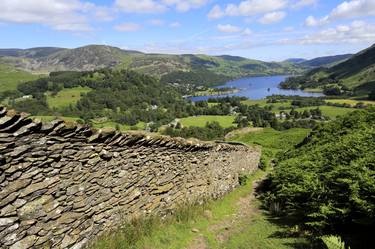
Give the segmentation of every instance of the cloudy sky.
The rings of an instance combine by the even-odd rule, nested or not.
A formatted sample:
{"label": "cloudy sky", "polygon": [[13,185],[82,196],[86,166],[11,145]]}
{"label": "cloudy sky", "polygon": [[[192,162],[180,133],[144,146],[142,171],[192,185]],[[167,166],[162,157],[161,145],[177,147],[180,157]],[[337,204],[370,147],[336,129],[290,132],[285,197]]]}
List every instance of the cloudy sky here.
{"label": "cloudy sky", "polygon": [[25,48],[41,46],[54,46],[71,48],[91,44],[102,44],[115,46],[126,49],[163,53],[180,53],[229,54],[264,60],[280,60],[299,57],[308,58],[327,55],[356,52],[375,43],[375,0],[239,0],[79,0],[1,0],[0,15],[0,48]]}

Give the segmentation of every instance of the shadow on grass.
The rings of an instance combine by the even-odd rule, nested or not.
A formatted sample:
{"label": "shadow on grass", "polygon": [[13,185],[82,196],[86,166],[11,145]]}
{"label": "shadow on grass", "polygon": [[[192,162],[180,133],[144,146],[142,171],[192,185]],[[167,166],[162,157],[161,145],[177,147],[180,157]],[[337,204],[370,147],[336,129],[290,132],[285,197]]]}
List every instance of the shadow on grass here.
{"label": "shadow on grass", "polygon": [[[264,205],[261,209],[267,221],[275,225],[281,229],[270,235],[270,238],[304,238],[305,242],[301,241],[294,243],[283,243],[287,246],[298,249],[325,249],[327,248],[321,240],[310,233],[304,232],[299,227],[301,220],[296,216],[279,216],[271,214]],[[337,227],[330,232],[333,235],[338,235],[344,241],[347,248],[354,249],[370,249],[375,248],[375,242],[374,238],[375,232],[375,226],[370,224],[375,224],[374,220],[368,220],[360,222],[358,221],[346,225],[342,225]],[[268,180],[264,180],[258,187],[256,190],[256,195],[260,195],[268,189],[269,184]]]}
{"label": "shadow on grass", "polygon": [[[327,249],[320,239],[315,239],[308,233],[300,229],[300,219],[296,216],[277,216],[272,214],[264,205],[259,208],[262,210],[263,214],[268,222],[278,227],[280,229],[272,234],[268,237],[271,238],[286,239],[295,238],[296,240],[292,242],[288,242],[282,243],[286,246],[297,249]],[[261,196],[262,192],[263,193],[269,189],[270,182],[267,178],[259,184],[255,190],[256,196]],[[261,197],[257,199],[261,199]]]}

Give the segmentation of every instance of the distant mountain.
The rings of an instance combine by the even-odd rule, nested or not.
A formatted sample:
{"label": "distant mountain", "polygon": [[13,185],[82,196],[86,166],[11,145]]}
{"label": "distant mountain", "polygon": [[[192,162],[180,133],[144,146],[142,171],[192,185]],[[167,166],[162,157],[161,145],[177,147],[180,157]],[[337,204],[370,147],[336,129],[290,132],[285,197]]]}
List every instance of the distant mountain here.
{"label": "distant mountain", "polygon": [[343,84],[350,88],[356,89],[367,86],[370,88],[375,90],[375,43],[373,46],[358,53],[349,59],[329,69],[328,72],[331,77],[341,80]]}
{"label": "distant mountain", "polygon": [[330,67],[334,65],[342,62],[348,59],[354,55],[352,54],[344,54],[342,55],[328,56],[315,58],[310,60],[306,60],[301,62],[299,62],[299,64],[307,67]]}
{"label": "distant mountain", "polygon": [[344,61],[328,68],[323,67],[314,69],[305,74],[304,76],[292,78],[281,84],[282,88],[323,88],[328,85],[332,85],[337,84],[345,89],[348,89],[357,95],[366,94],[372,90],[375,90],[375,43],[374,45],[356,54],[345,60],[346,55],[340,56]]}
{"label": "distant mountain", "polygon": [[295,63],[297,64],[307,61],[306,59],[302,58],[290,58],[284,61],[286,62]]}
{"label": "distant mountain", "polygon": [[85,71],[108,67],[113,68],[129,68],[147,74],[159,77],[174,72],[182,71],[207,70],[212,72],[230,77],[236,77],[256,75],[294,74],[303,72],[303,67],[289,63],[264,62],[257,60],[253,60],[241,57],[225,55],[219,56],[197,55],[190,54],[180,55],[156,54],[147,54],[136,51],[130,51],[110,46],[96,45],[90,45],[73,49],[46,47],[26,49],[0,49],[0,64],[6,64],[11,65],[19,69],[31,72],[72,71]]}
{"label": "distant mountain", "polygon": [[24,49],[0,49],[0,56],[20,57],[31,58],[36,58],[45,57],[52,54],[66,49],[54,47],[36,47],[38,48]]}

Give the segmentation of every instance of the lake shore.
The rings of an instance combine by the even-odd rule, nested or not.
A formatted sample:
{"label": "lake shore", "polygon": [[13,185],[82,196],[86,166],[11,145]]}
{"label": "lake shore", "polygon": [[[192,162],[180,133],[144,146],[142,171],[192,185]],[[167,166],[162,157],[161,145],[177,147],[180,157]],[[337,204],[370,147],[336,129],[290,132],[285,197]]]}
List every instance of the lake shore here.
{"label": "lake shore", "polygon": [[[263,99],[268,96],[275,95],[292,95],[317,97],[324,96],[324,94],[315,92],[308,92],[300,90],[288,90],[279,88],[279,84],[285,80],[289,76],[283,75],[276,76],[247,77],[229,81],[223,85],[216,88],[234,88],[238,90],[234,93],[228,93],[223,95],[219,95],[216,97],[237,96],[242,97],[246,97],[250,99]],[[188,97],[193,101],[198,101],[207,100],[213,96],[206,94],[205,95],[193,96]]]}

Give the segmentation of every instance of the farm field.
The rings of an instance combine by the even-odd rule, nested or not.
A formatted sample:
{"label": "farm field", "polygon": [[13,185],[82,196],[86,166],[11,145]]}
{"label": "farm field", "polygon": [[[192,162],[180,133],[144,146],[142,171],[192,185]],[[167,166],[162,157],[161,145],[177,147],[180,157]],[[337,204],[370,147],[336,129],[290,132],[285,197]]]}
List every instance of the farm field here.
{"label": "farm field", "polygon": [[[286,111],[288,111],[292,108],[291,103],[291,101],[284,102],[278,103],[267,103],[265,99],[261,100],[248,100],[241,102],[244,104],[253,105],[257,104],[262,107],[267,106],[271,106],[272,104],[272,112],[277,113],[281,112],[280,107]],[[337,117],[345,114],[354,110],[356,109],[351,108],[347,108],[332,106],[328,106],[322,105],[324,106],[319,106],[319,108],[322,112],[324,116],[327,116],[333,119]],[[352,100],[348,99],[343,99],[341,100],[326,100],[327,102],[336,103],[347,103],[353,105],[357,103],[362,102],[361,101]],[[295,108],[295,110],[300,112],[306,110],[314,109],[318,107],[316,106],[310,106],[312,107]],[[374,103],[375,105],[375,102],[371,101],[362,101],[364,103],[367,104]]]}
{"label": "farm field", "polygon": [[195,116],[191,117],[183,118],[179,120],[182,125],[186,127],[194,126],[197,127],[203,127],[205,126],[207,122],[211,122],[216,121],[224,128],[229,128],[227,127],[236,126],[233,123],[235,119],[235,116],[225,116],[207,115],[203,115],[201,116]]}
{"label": "farm field", "polygon": [[71,104],[75,104],[80,100],[82,92],[83,93],[87,93],[92,90],[91,89],[87,87],[77,87],[73,88],[67,88],[62,90],[58,92],[56,96],[52,96],[49,92],[47,95],[47,102],[49,107],[52,108],[60,109],[66,107],[67,107]]}
{"label": "farm field", "polygon": [[145,129],[146,124],[144,122],[140,122],[136,125],[132,127],[133,126],[119,124],[115,122],[110,121],[102,122],[92,121],[93,127],[96,128],[100,129],[101,128],[111,128],[116,129],[117,126],[120,130],[121,131],[128,131],[133,129],[137,129],[140,130]]}
{"label": "farm field", "polygon": [[0,64],[0,92],[12,90],[16,90],[18,85],[21,83],[37,79],[41,77],[41,75],[33,74],[24,71],[18,70],[13,67],[6,65]]}
{"label": "farm field", "polygon": [[44,122],[49,122],[58,119],[60,119],[66,122],[76,122],[80,120],[80,118],[78,117],[73,117],[57,116],[31,116],[31,118],[36,119],[38,119]]}
{"label": "farm field", "polygon": [[303,140],[311,131],[310,129],[298,128],[294,128],[283,131],[278,131],[272,128],[266,128],[262,129],[256,130],[243,134],[240,134],[236,137],[231,138],[231,141],[236,141],[244,143],[251,145],[256,145],[260,146],[264,149],[267,149],[276,152],[283,150],[286,150],[291,148],[295,145],[303,141]]}
{"label": "farm field", "polygon": [[[346,114],[355,110],[354,108],[346,108],[331,106],[319,106],[319,109],[323,112],[321,113],[325,116],[331,117],[329,118],[334,119],[338,116],[341,116]],[[295,110],[300,112],[302,111],[317,108],[315,107],[305,107],[303,108],[296,108]]]}
{"label": "farm field", "polygon": [[325,101],[330,103],[345,104],[349,104],[353,106],[354,106],[359,103],[363,103],[367,105],[375,105],[375,101],[363,100],[364,101],[360,100],[346,99],[333,99],[331,100],[325,100]]}

